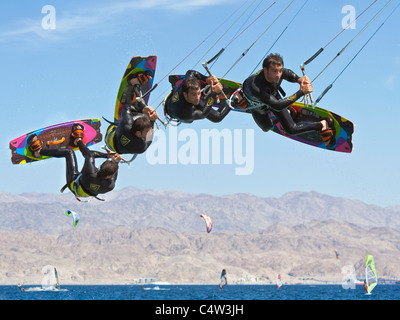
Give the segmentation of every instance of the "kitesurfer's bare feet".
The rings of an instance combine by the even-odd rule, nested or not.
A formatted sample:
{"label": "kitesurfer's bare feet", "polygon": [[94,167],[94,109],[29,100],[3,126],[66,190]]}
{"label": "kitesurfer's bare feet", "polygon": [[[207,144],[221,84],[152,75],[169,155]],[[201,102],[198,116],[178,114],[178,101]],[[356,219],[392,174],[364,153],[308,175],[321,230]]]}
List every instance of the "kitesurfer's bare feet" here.
{"label": "kitesurfer's bare feet", "polygon": [[232,105],[239,108],[244,109],[247,107],[246,102],[243,95],[241,91],[239,92],[238,92],[234,98]]}
{"label": "kitesurfer's bare feet", "polygon": [[322,126],[321,135],[321,136],[324,142],[327,147],[331,147],[335,145],[336,141],[335,136],[335,131],[333,119],[329,117],[325,118],[321,121]]}
{"label": "kitesurfer's bare feet", "polygon": [[242,96],[241,92],[238,92],[235,98],[235,99],[237,102],[237,104],[240,104],[241,103],[243,99],[243,94]]}
{"label": "kitesurfer's bare feet", "polygon": [[322,120],[321,122],[322,126],[322,130],[320,131],[324,131],[328,129],[329,128],[328,123],[326,120]]}
{"label": "kitesurfer's bare feet", "polygon": [[31,152],[33,157],[38,158],[41,156],[40,153],[42,146],[41,142],[36,135],[35,133],[28,138],[28,145],[29,149]]}
{"label": "kitesurfer's bare feet", "polygon": [[72,131],[70,140],[71,140],[70,144],[73,146],[77,146],[79,141],[80,141],[83,139],[84,135],[84,128],[82,125],[78,124],[75,123],[72,128]]}

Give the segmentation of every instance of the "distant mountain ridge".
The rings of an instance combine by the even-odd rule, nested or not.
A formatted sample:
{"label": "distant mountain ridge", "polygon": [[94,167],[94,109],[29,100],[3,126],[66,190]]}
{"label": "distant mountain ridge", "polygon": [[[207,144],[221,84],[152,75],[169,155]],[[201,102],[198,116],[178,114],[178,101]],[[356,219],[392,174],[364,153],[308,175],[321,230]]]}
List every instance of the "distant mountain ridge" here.
{"label": "distant mountain ridge", "polygon": [[[383,208],[358,201],[334,197],[314,192],[290,192],[279,198],[270,197],[264,198],[248,194],[236,194],[224,196],[215,196],[204,194],[189,194],[173,191],[141,190],[131,187],[104,195],[105,201],[92,200],[88,203],[78,202],[68,193],[59,195],[31,193],[20,194],[0,193],[0,283],[5,284],[27,283],[40,284],[42,267],[48,264],[57,266],[61,284],[121,284],[132,283],[133,278],[155,276],[157,280],[173,283],[218,283],[220,271],[225,267],[228,271],[228,283],[249,283],[274,281],[276,273],[280,273],[284,283],[300,283],[305,278],[315,281],[335,281],[340,283],[344,276],[343,266],[354,267],[356,274],[362,275],[365,254],[374,255],[379,277],[400,277],[398,269],[400,261],[400,207]],[[207,214],[212,217],[214,225],[211,233],[207,233],[205,224],[199,214]],[[65,215],[67,209],[78,212],[81,219],[76,229],[72,224],[72,218]],[[341,259],[336,259],[333,249],[339,250]]]}
{"label": "distant mountain ridge", "polygon": [[66,210],[75,210],[81,217],[80,228],[87,230],[110,228],[123,225],[133,229],[140,228],[160,228],[182,232],[203,231],[204,227],[199,214],[206,214],[212,217],[215,230],[253,232],[261,231],[277,223],[288,226],[293,226],[308,223],[314,220],[320,221],[331,220],[350,223],[364,228],[387,227],[400,230],[400,206],[383,208],[378,206],[366,204],[361,201],[329,196],[314,191],[308,192],[290,192],[279,198],[269,197],[263,198],[248,194],[235,194],[223,196],[216,196],[205,194],[191,194],[174,191],[141,190],[133,187],[129,187],[121,190],[117,190],[103,196],[106,201],[99,201],[93,198],[89,203],[77,202],[71,194],[39,194],[35,193],[13,194],[0,192],[0,209],[4,214],[0,215],[0,230],[32,229],[40,233],[57,234],[65,230]]}

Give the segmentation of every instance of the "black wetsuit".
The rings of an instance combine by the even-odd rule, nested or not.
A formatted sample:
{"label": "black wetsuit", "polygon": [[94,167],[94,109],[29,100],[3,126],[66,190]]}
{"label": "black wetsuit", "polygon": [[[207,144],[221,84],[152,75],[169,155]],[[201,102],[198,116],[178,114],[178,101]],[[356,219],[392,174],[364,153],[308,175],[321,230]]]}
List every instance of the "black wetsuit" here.
{"label": "black wetsuit", "polygon": [[[147,140],[142,138],[138,138],[132,130],[134,122],[138,117],[147,115],[142,114],[143,110],[146,106],[143,102],[136,100],[136,97],[142,95],[142,93],[140,85],[131,85],[130,80],[137,77],[138,73],[137,73],[128,77],[128,85],[125,89],[120,102],[124,105],[121,109],[120,118],[121,120],[117,123],[115,128],[109,128],[107,131],[108,135],[112,135],[112,144],[111,149],[120,154],[140,154],[145,152],[152,142],[152,139]],[[153,121],[150,122],[154,125]]]}
{"label": "black wetsuit", "polygon": [[79,173],[75,152],[71,149],[59,149],[41,150],[40,153],[43,156],[49,156],[59,158],[65,157],[66,161],[66,177],[67,185],[74,194],[74,192],[71,188],[71,183],[78,178],[77,182],[83,190],[86,193],[90,196],[95,196],[106,193],[114,189],[118,173],[114,174],[113,178],[105,179],[97,176],[98,169],[95,165],[95,158],[107,158],[109,154],[96,151],[92,151],[80,140],[78,144],[80,150],[85,160],[82,170]]}
{"label": "black wetsuit", "polygon": [[266,81],[263,70],[251,76],[244,81],[243,86],[243,91],[249,106],[260,104],[264,104],[260,107],[251,109],[252,115],[258,126],[264,131],[269,131],[274,125],[274,119],[271,119],[270,112],[274,114],[285,130],[289,134],[297,134],[314,130],[318,131],[322,130],[322,124],[319,122],[295,122],[289,112],[288,107],[305,94],[300,90],[286,98],[282,98],[279,91],[283,92],[280,86],[283,80],[291,82],[297,82],[299,78],[294,72],[289,69],[283,68],[281,80],[277,85]]}
{"label": "black wetsuit", "polygon": [[[152,142],[152,136],[148,139],[141,138],[136,136],[132,129],[135,121],[140,117],[148,117],[140,112],[134,112],[139,110],[130,105],[124,105],[121,110],[121,122],[117,125],[113,139],[113,146],[116,152],[120,154],[140,154],[145,152]],[[153,120],[151,124],[154,124]]]}
{"label": "black wetsuit", "polygon": [[[206,118],[211,121],[216,123],[222,121],[231,109],[225,104],[220,106],[218,110],[214,110],[212,106],[217,99],[217,94],[213,92],[205,99],[200,99],[199,105],[196,106],[187,102],[184,98],[182,88],[182,82],[174,89],[168,97],[165,103],[165,110],[169,116],[182,122],[191,123],[195,120],[205,119]],[[189,70],[185,75],[185,79],[190,78],[196,78],[200,80],[202,89],[206,84],[206,76],[194,70]]]}

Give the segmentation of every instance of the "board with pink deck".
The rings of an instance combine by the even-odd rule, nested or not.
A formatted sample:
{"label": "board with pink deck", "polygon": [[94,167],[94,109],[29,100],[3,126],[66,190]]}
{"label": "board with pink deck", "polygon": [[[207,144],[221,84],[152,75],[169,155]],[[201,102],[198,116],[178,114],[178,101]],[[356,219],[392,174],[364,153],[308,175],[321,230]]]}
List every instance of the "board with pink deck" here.
{"label": "board with pink deck", "polygon": [[9,146],[12,153],[11,160],[13,164],[22,164],[51,158],[47,156],[42,156],[38,158],[34,157],[29,149],[27,141],[32,134],[36,134],[42,144],[42,148],[45,149],[70,148],[74,150],[78,150],[78,147],[73,148],[70,144],[70,137],[72,130],[73,123],[81,124],[84,128],[84,135],[83,142],[88,146],[92,145],[103,140],[100,130],[101,123],[99,119],[86,119],[84,120],[79,120],[62,123],[42,128],[28,133],[10,141]]}

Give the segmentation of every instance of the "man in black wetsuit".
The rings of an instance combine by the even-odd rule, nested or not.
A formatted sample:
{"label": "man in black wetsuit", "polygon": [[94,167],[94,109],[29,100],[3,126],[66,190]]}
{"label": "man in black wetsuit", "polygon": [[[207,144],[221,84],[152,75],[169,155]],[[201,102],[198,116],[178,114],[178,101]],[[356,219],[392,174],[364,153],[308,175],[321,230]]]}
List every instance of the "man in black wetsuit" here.
{"label": "man in black wetsuit", "polygon": [[[35,134],[28,137],[28,142],[29,148],[35,157],[47,156],[66,159],[66,184],[61,191],[68,187],[77,198],[82,197],[97,197],[97,195],[106,193],[114,189],[118,173],[118,163],[121,159],[121,155],[117,154],[112,155],[96,151],[92,151],[83,143],[82,139],[84,135],[83,128],[80,124],[74,124],[70,139],[70,144],[78,147],[86,161],[82,169],[79,173],[75,152],[71,148],[63,149],[43,150],[40,142]],[[100,169],[96,168],[95,163],[95,158],[109,158],[112,157],[112,161],[105,161],[101,164]]]}
{"label": "man in black wetsuit", "polygon": [[[310,81],[307,76],[299,77],[291,70],[283,67],[283,58],[278,54],[271,54],[264,59],[262,70],[246,79],[243,84],[243,92],[246,100],[249,106],[262,105],[251,110],[254,120],[261,129],[266,132],[270,130],[278,120],[287,133],[292,135],[310,131],[319,131],[323,140],[327,146],[332,145],[335,141],[334,127],[332,118],[325,118],[318,122],[295,122],[296,115],[296,111],[290,107],[292,103],[307,94],[312,92],[312,86]],[[282,80],[300,83],[300,89],[292,95],[283,99],[280,93],[284,93],[281,87]],[[271,118],[270,113],[271,111],[277,119]]]}
{"label": "man in black wetsuit", "polygon": [[144,102],[137,99],[142,93],[140,85],[145,83],[151,79],[151,74],[141,72],[131,75],[128,79],[129,84],[125,89],[122,96],[121,101],[123,105],[120,116],[120,120],[117,124],[112,124],[108,127],[105,139],[107,145],[111,150],[121,154],[140,154],[145,152],[152,142],[153,136],[153,131],[154,123],[158,117],[157,112],[151,107],[146,105]]}
{"label": "man in black wetsuit", "polygon": [[[192,123],[194,120],[207,119],[213,122],[221,122],[229,112],[231,110],[227,104],[221,105],[218,110],[214,110],[212,106],[217,101],[218,95],[222,90],[222,85],[215,76],[211,76],[207,77],[199,72],[190,69],[185,75],[184,80],[167,96],[165,103],[165,109],[167,114],[173,119],[175,119],[185,123]],[[204,99],[201,98],[202,94],[201,89],[203,89],[207,84],[210,85],[210,91]]]}

